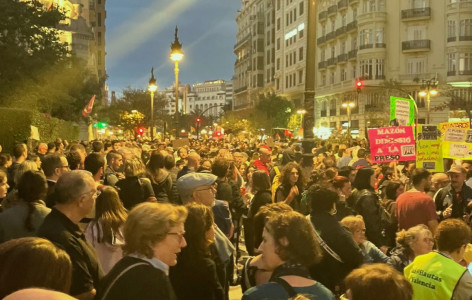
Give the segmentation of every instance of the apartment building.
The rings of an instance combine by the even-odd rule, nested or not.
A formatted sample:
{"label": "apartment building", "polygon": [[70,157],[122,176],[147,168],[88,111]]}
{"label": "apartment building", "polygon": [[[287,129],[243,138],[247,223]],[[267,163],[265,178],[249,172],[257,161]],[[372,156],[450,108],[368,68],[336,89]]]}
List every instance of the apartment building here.
{"label": "apartment building", "polygon": [[[389,116],[389,96],[413,96],[418,107],[418,121],[425,124],[427,117],[427,97],[421,97],[418,93],[424,80],[437,79],[439,95],[431,98],[430,124],[448,121],[448,108],[436,109],[447,102],[451,93],[465,94],[463,90],[453,88],[471,82],[472,68],[472,0],[450,0],[444,1],[422,0],[323,0],[318,3],[317,12],[317,69],[315,115],[315,127],[323,127],[333,129],[347,129],[347,110],[341,104],[353,102],[351,129],[363,138],[366,128],[387,125]],[[356,93],[355,82],[359,77],[364,81],[364,87],[360,93]],[[463,101],[471,101],[468,93]]]}
{"label": "apartment building", "polygon": [[[106,14],[105,4],[106,0],[39,0],[44,4],[45,10],[54,6],[62,8],[67,18],[60,23],[61,34],[60,40],[68,45],[71,52],[84,61],[90,73],[98,80],[106,75],[106,69],[105,58],[106,54],[105,47],[105,38],[106,28],[105,24]],[[104,84],[104,96],[102,102],[107,105],[107,86]]]}
{"label": "apartment building", "polygon": [[[184,114],[190,114],[196,112],[203,115],[218,118],[223,112],[224,107],[229,103],[233,97],[232,92],[232,84],[222,80],[214,80],[212,81],[206,81],[202,83],[197,83],[190,86],[189,84],[179,87],[179,102],[178,109]],[[166,96],[169,100],[165,109],[168,114],[175,114],[175,87],[169,87],[164,92]]]}

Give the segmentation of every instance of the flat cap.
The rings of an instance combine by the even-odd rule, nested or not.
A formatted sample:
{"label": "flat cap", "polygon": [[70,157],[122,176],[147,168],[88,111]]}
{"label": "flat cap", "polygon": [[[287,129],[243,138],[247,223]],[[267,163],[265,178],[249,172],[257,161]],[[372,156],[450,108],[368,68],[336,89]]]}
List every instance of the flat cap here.
{"label": "flat cap", "polygon": [[178,191],[181,196],[189,195],[193,193],[196,188],[203,186],[213,185],[217,180],[217,176],[209,173],[203,173],[193,172],[185,175],[181,177],[177,180],[176,185]]}

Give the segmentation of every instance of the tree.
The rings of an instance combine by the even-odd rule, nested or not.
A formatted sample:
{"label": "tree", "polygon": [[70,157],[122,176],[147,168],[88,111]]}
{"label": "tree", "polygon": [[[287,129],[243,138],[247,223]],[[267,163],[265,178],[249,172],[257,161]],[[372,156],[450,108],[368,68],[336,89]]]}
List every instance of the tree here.
{"label": "tree", "polygon": [[[122,95],[116,102],[105,109],[105,108],[98,112],[99,120],[105,120],[112,125],[122,125],[122,121],[121,116],[126,112],[131,112],[133,109],[143,113],[144,117],[142,121],[143,124],[150,125],[151,117],[150,109],[151,101],[150,94],[145,90],[128,87],[122,91]],[[155,124],[158,125],[161,120],[169,122],[170,121],[169,117],[164,109],[167,103],[167,100],[163,94],[156,93],[154,97],[154,116]]]}
{"label": "tree", "polygon": [[456,118],[468,118],[470,124],[472,121],[472,87],[457,88],[451,87],[449,88],[444,88],[440,90],[442,96],[448,97],[448,100],[441,105],[436,106],[431,108],[431,111],[441,111],[446,109],[450,109]]}
{"label": "tree", "polygon": [[257,128],[264,128],[267,130],[278,127],[286,128],[288,123],[294,107],[293,103],[286,99],[273,93],[267,94],[269,95],[260,94],[258,103],[256,105],[252,115],[251,120]]}
{"label": "tree", "polygon": [[[74,57],[67,49],[67,45],[62,43],[59,38],[59,22],[65,19],[64,13],[53,6],[47,9],[37,0],[22,1],[18,0],[0,1],[0,56],[2,60],[0,67],[0,105],[9,107],[31,109],[64,119],[78,121],[81,117],[80,112],[94,94],[99,100],[102,95],[102,88],[106,77],[98,79],[87,70],[85,62]],[[98,100],[95,107],[100,105]]]}

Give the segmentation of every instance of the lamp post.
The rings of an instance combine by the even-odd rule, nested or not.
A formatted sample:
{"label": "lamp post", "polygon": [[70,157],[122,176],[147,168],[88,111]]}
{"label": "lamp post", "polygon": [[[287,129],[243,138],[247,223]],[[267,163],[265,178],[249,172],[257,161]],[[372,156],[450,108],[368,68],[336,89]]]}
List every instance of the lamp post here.
{"label": "lamp post", "polygon": [[346,102],[342,104],[342,107],[347,108],[348,123],[348,127],[347,130],[348,134],[350,134],[351,124],[351,109],[355,107],[355,103],[353,102]]}
{"label": "lamp post", "polygon": [[151,70],[151,77],[148,84],[148,90],[150,91],[151,97],[151,141],[155,140],[154,139],[154,94],[158,87],[153,73],[153,67]]}
{"label": "lamp post", "polygon": [[179,41],[177,34],[178,34],[178,29],[176,25],[175,32],[175,37],[174,41],[171,45],[171,49],[170,58],[174,62],[175,66],[174,68],[175,78],[175,116],[176,130],[176,134],[180,133],[179,132],[179,114],[178,110],[179,98],[179,94],[178,90],[179,86],[179,82],[178,78],[179,72],[179,65],[178,67],[179,62],[183,59],[184,55],[183,51],[182,50],[182,45]]}
{"label": "lamp post", "polygon": [[437,89],[438,83],[438,79],[437,81],[436,77],[429,80],[422,80],[421,90],[418,94],[422,97],[426,96],[427,98],[427,124],[430,124],[430,106],[431,96],[436,96],[438,93]]}
{"label": "lamp post", "polygon": [[304,121],[304,115],[308,112],[304,109],[298,109],[297,112],[298,115],[299,113],[300,117],[300,124],[303,131],[304,129],[303,123]]}

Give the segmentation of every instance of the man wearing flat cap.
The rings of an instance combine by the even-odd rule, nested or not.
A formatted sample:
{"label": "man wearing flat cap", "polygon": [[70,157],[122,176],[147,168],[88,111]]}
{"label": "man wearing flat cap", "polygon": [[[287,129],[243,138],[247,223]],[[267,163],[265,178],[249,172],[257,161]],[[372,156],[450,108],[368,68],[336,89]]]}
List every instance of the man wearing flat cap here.
{"label": "man wearing flat cap", "polygon": [[446,173],[450,176],[450,182],[447,186],[440,190],[438,192],[435,197],[436,209],[441,219],[452,218],[457,218],[464,219],[468,222],[469,215],[472,209],[472,189],[468,186],[465,183],[467,172],[464,168],[459,165],[452,165],[450,170]]}
{"label": "man wearing flat cap", "polygon": [[[194,202],[199,203],[212,208],[215,217],[215,221],[218,219],[228,219],[231,223],[231,218],[229,214],[229,209],[226,205],[226,209],[222,209],[223,201],[218,201],[218,205],[215,206],[215,198],[217,186],[216,184],[217,176],[209,173],[202,173],[192,172],[180,177],[177,181],[176,186],[182,200],[183,204]],[[231,272],[228,272],[232,263],[232,256],[235,249],[233,245],[227,237],[216,224],[214,224],[215,234],[215,241],[214,245],[218,254],[219,261],[215,261],[221,285],[224,287],[226,296],[228,295],[229,289],[228,283],[231,278]],[[227,215],[223,215],[225,210]],[[222,265],[222,267],[217,267]]]}

